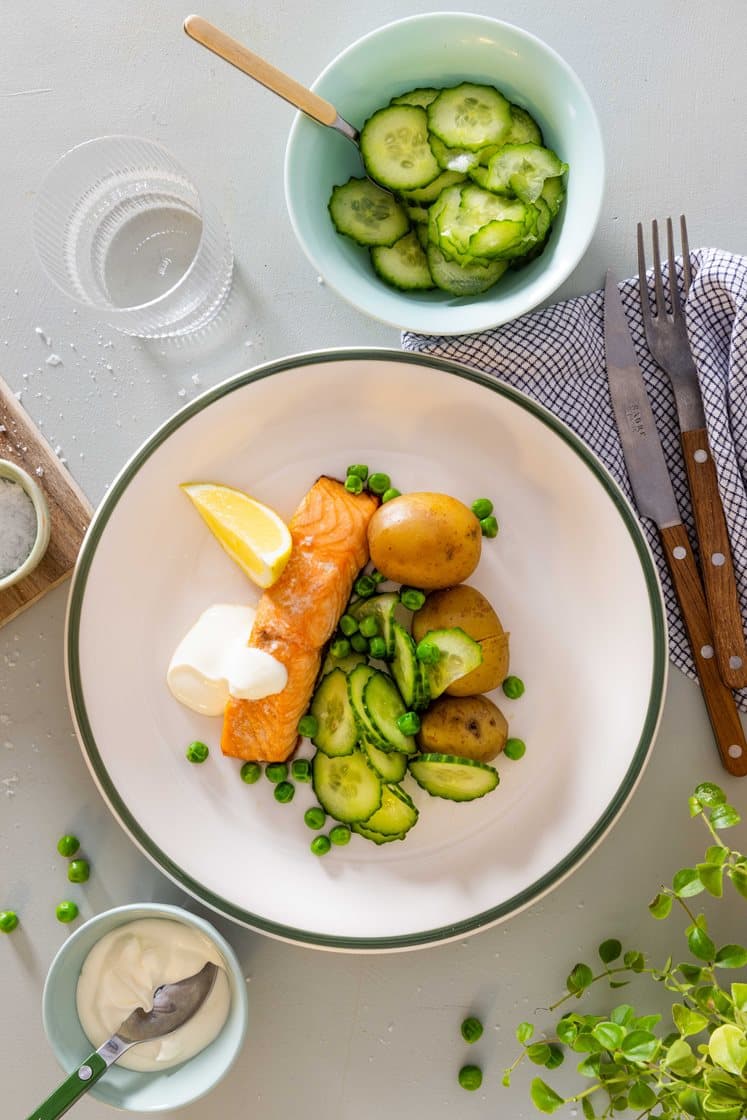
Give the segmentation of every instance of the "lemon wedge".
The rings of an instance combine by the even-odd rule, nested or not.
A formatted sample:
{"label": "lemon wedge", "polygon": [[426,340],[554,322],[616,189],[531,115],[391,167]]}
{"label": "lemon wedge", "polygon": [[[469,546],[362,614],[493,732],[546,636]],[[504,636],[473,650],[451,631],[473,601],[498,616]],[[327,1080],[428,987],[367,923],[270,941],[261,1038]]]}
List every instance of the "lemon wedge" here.
{"label": "lemon wedge", "polygon": [[228,554],[254,583],[263,589],[272,586],[279,578],[290,556],[293,541],[288,527],[276,512],[235,488],[219,483],[182,483],[180,487],[191,500],[213,534]]}

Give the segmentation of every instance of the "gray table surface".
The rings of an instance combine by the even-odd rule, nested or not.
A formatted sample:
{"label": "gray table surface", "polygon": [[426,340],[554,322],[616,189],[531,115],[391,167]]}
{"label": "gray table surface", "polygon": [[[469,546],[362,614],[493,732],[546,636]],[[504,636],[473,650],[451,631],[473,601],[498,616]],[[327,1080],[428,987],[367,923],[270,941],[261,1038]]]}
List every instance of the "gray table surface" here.
{"label": "gray table surface", "polygon": [[[0,145],[5,219],[0,226],[0,370],[95,504],[122,464],[155,427],[201,390],[248,366],[291,353],[340,345],[399,345],[398,335],[349,308],[323,286],[295,243],[282,202],[282,159],[292,110],[189,42],[179,30],[187,9],[176,0],[7,4],[0,53]],[[702,851],[701,827],[688,823],[686,797],[699,779],[723,780],[697,687],[672,670],[662,725],[651,761],[629,808],[600,848],[555,892],[513,920],[460,942],[414,953],[374,957],[322,953],[273,941],[218,920],[242,958],[249,986],[252,1024],[241,1060],[209,1099],[180,1112],[188,1120],[209,1116],[278,1118],[300,1114],[369,1120],[381,1117],[532,1117],[525,1076],[508,1091],[500,1086],[501,1068],[514,1057],[513,1027],[560,992],[569,967],[612,933],[655,954],[681,934],[649,919],[645,904],[659,882]],[[609,175],[603,215],[587,255],[555,299],[597,288],[608,265],[622,276],[635,273],[634,230],[636,220],[687,212],[693,244],[747,252],[742,192],[746,177],[743,47],[747,37],[747,6],[740,0],[707,4],[639,0],[615,6],[592,0],[508,0],[500,7],[476,0],[470,8],[517,23],[551,43],[579,73],[597,107],[606,141]],[[86,888],[74,888],[84,916],[125,901],[185,899],[143,857],[111,817],[86,771],[72,729],[65,696],[62,650],[66,592],[63,586],[0,632],[0,907],[11,902],[24,916],[21,930],[0,940],[0,990],[3,999],[2,1116],[22,1118],[60,1076],[41,1024],[40,996],[48,964],[67,933],[55,920],[51,902],[66,893],[54,842],[66,828],[81,831],[95,856],[95,874]],[[30,245],[29,224],[36,188],[47,166],[76,142],[106,133],[136,133],[162,141],[176,153],[222,210],[234,238],[239,275],[232,303],[219,328],[198,345],[135,342],[76,313],[41,275]],[[399,16],[449,5],[383,0],[372,12],[355,0],[311,7],[296,0],[265,6],[216,0],[202,12],[301,80],[310,82],[335,53],[362,33]],[[456,1086],[456,1072],[465,1057],[457,1026],[468,1009],[482,1014],[488,1030],[473,1051],[486,1070],[483,1089],[470,1097]],[[111,1116],[109,1108],[85,1099],[76,1108],[82,1120]],[[737,902],[724,903],[718,924],[733,939]],[[45,331],[63,362],[53,368],[35,327]],[[745,805],[744,786],[726,781],[732,799]]]}

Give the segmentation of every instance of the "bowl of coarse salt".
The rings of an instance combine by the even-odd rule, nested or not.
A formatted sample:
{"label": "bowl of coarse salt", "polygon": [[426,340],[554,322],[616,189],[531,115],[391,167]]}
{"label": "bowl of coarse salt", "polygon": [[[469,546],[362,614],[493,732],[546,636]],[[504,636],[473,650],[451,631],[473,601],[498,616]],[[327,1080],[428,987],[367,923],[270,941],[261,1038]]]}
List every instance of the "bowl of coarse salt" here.
{"label": "bowl of coarse salt", "polygon": [[0,592],[17,583],[31,573],[40,562],[48,546],[50,535],[50,518],[47,503],[41,487],[21,468],[9,460],[0,459]]}

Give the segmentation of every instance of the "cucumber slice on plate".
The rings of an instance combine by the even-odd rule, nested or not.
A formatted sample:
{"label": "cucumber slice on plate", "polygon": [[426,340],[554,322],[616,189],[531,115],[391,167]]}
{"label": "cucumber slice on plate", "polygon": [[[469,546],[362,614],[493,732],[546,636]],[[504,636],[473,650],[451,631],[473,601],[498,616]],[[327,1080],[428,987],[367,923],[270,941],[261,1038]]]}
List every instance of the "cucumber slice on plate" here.
{"label": "cucumber slice on plate", "polygon": [[442,90],[437,98],[427,107],[428,130],[449,147],[476,151],[490,144],[500,143],[510,130],[512,122],[510,102],[494,87],[465,82],[453,87]]}
{"label": "cucumber slice on plate", "polygon": [[403,206],[389,193],[379,187],[369,179],[351,178],[344,184],[334,187],[328,205],[330,216],[337,231],[349,237],[357,243],[364,246],[391,245],[409,230],[409,220]]}
{"label": "cucumber slice on plate", "polygon": [[355,749],[357,741],[357,727],[348,695],[347,676],[339,666],[324,676],[315,693],[310,708],[310,714],[316,718],[318,725],[317,733],[313,736],[312,741],[319,750],[330,756],[341,756],[350,754]]}
{"label": "cucumber slice on plate", "polygon": [[381,805],[371,817],[363,823],[366,828],[380,834],[402,836],[417,822],[419,814],[412,800],[407,793],[395,784],[383,785]]}
{"label": "cucumber slice on plate", "polygon": [[532,203],[540,196],[546,179],[561,177],[568,169],[568,165],[562,162],[555,152],[536,144],[527,143],[507,145],[500,149],[488,162],[488,174],[485,185],[488,190],[503,193],[511,192],[524,202]]}
{"label": "cucumber slice on plate", "polygon": [[367,173],[380,184],[393,190],[407,190],[425,186],[437,177],[441,171],[428,142],[428,126],[426,112],[422,107],[407,105],[390,105],[374,113],[364,124],[360,137],[360,149]]}
{"label": "cucumber slice on plate", "polygon": [[393,680],[384,673],[376,671],[365,684],[362,699],[368,720],[376,729],[381,739],[385,741],[389,750],[401,752],[405,754],[414,754],[416,750],[415,739],[410,735],[404,734],[397,725],[397,719],[408,711]]}
{"label": "cucumber slice on plate", "polygon": [[459,627],[428,631],[422,640],[436,646],[441,654],[437,662],[426,665],[426,674],[431,700],[440,696],[451,683],[472,671],[482,663],[482,650],[480,644]]}
{"label": "cucumber slice on plate", "polygon": [[364,738],[360,740],[361,747],[366,754],[371,764],[384,782],[389,783],[401,782],[407,770],[407,755],[398,751],[384,751],[374,745]]}
{"label": "cucumber slice on plate", "polygon": [[392,592],[384,592],[374,595],[369,598],[360,600],[352,605],[349,609],[349,613],[359,622],[366,617],[374,617],[379,625],[379,630],[387,646],[387,658],[394,656],[394,636],[393,632],[394,614],[399,598],[397,594]]}
{"label": "cucumber slice on plate", "polygon": [[361,822],[369,819],[382,803],[382,782],[371,766],[364,752],[357,750],[351,754],[332,758],[318,750],[312,762],[312,787],[319,803],[330,816],[343,823]]}
{"label": "cucumber slice on plate", "polygon": [[[400,290],[407,291],[429,290],[435,286],[429,270],[427,258],[417,234],[413,231],[398,240],[392,247],[375,247],[370,250],[372,264],[375,271],[386,283]],[[428,210],[419,207],[420,217],[415,217],[412,212],[413,207],[408,207],[408,215],[415,221],[426,227],[428,220]]]}
{"label": "cucumber slice on plate", "polygon": [[368,664],[358,666],[349,673],[347,679],[348,694],[359,736],[383,751],[392,749],[369,718],[364,702],[364,689],[369,680],[377,671]]}
{"label": "cucumber slice on plate", "polygon": [[417,783],[431,795],[455,802],[463,802],[481,798],[496,788],[499,783],[499,774],[492,766],[470,759],[436,753],[419,755],[409,763],[410,772]]}
{"label": "cucumber slice on plate", "polygon": [[420,669],[420,664],[417,658],[415,644],[411,636],[398,622],[394,621],[392,626],[394,650],[391,671],[404,704],[409,708],[413,708],[416,702]]}
{"label": "cucumber slice on plate", "polygon": [[335,657],[331,652],[327,654],[321,670],[321,675],[325,676],[334,669],[338,668],[347,674],[358,665],[367,663],[367,659],[365,654],[353,651],[341,658]]}

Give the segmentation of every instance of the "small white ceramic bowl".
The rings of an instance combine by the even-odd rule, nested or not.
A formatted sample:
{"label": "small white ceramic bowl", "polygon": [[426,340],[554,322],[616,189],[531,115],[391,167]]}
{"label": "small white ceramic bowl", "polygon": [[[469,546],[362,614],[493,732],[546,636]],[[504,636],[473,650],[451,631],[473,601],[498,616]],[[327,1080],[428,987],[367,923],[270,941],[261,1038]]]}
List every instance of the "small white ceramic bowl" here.
{"label": "small white ceramic bowl", "polygon": [[467,80],[495,85],[513,101],[530,111],[542,128],[545,143],[570,165],[566,198],[542,255],[524,267],[504,275],[496,286],[481,295],[457,298],[440,291],[403,293],[387,286],[374,274],[366,251],[335,231],[326,208],[332,187],[364,172],[353,144],[336,132],[299,114],[290,131],[285,160],[285,193],[291,223],[301,247],[326,283],[359,310],[390,325],[428,334],[449,335],[476,332],[517,318],[548,298],[571,273],[587,249],[599,217],[604,189],[604,155],[599,123],[588,95],[574,71],[553,49],[525,30],[486,16],[455,12],[437,12],[409,17],[384,26],[362,37],[333,59],[311,87],[332,103],[343,117],[358,128],[393,96],[419,86],[448,86]]}
{"label": "small white ceramic bowl", "polygon": [[214,1087],[228,1071],[240,1053],[245,1037],[248,1019],[248,1002],[243,972],[232,948],[209,922],[179,907],[154,903],[121,906],[96,915],[74,932],[60,948],[49,969],[42,999],[45,1031],[63,1071],[68,1075],[93,1049],[81,1027],[76,1010],[76,990],[80,971],[90,950],[106,933],[126,923],[144,918],[160,918],[181,922],[202,932],[214,943],[224,961],[231,994],[231,1005],[227,1021],[218,1037],[205,1049],[181,1065],[153,1073],[136,1072],[114,1064],[90,1090],[90,1096],[114,1107],[137,1112],[154,1112],[180,1108],[200,1098]]}
{"label": "small white ceramic bowl", "polygon": [[0,579],[0,592],[17,583],[28,575],[38,566],[44,555],[49,543],[51,527],[49,511],[45,496],[41,488],[28,473],[10,460],[0,459],[0,478],[6,478],[20,485],[28,495],[33,504],[36,516],[36,536],[31,551],[21,565]]}

